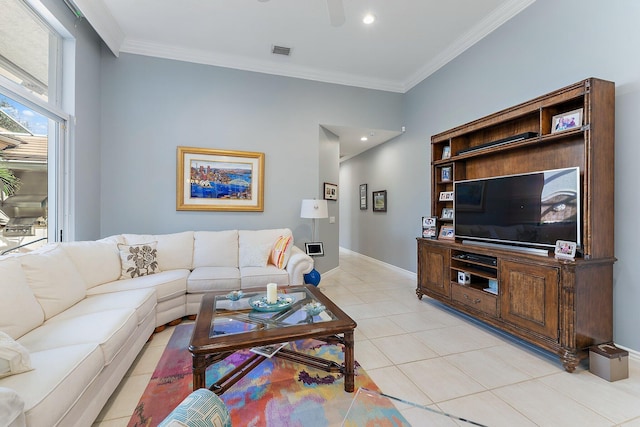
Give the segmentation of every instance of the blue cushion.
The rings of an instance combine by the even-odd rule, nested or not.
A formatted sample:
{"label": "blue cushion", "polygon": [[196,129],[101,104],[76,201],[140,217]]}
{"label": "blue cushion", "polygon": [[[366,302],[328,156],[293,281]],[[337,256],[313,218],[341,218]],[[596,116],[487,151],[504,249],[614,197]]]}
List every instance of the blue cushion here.
{"label": "blue cushion", "polygon": [[182,401],[157,427],[175,427],[179,426],[198,427],[231,427],[231,420],[229,412],[224,403],[216,394],[205,388],[201,388],[193,392]]}

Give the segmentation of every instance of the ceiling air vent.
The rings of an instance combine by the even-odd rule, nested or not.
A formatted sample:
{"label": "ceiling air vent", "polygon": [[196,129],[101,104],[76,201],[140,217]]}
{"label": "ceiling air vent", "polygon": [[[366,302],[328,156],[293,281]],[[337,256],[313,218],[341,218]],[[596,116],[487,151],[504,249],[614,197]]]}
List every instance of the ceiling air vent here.
{"label": "ceiling air vent", "polygon": [[291,50],[291,48],[282,46],[273,45],[272,48],[272,53],[278,55],[290,56]]}

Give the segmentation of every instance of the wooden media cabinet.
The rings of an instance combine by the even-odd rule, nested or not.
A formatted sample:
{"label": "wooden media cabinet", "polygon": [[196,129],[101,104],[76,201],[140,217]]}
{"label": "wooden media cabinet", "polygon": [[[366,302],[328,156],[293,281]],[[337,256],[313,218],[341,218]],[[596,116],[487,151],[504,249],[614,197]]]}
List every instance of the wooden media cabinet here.
{"label": "wooden media cabinet", "polygon": [[[454,182],[458,181],[573,167],[580,167],[580,229],[582,245],[573,261],[555,259],[553,250],[539,254],[521,252],[517,246],[478,246],[464,243],[458,239],[417,238],[418,278],[416,293],[419,299],[426,295],[495,327],[559,355],[566,370],[572,372],[591,346],[613,340],[614,201],[614,120],[615,86],[612,82],[590,78],[431,137],[431,215],[439,217],[444,208],[454,209],[454,200],[440,200],[440,192],[454,192]],[[582,124],[567,130],[557,131],[552,130],[552,117],[578,109],[582,109]],[[437,218],[440,225],[454,225],[455,217]],[[459,271],[471,277],[469,283],[458,283]],[[446,149],[451,157],[442,155]]]}

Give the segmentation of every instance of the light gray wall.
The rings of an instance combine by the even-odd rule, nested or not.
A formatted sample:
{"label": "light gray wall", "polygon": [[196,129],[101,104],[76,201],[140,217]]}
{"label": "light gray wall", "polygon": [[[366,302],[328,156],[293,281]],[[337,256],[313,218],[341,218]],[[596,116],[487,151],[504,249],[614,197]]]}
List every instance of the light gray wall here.
{"label": "light gray wall", "polygon": [[338,185],[338,201],[327,200],[328,216],[335,218],[335,222],[331,224],[329,219],[318,220],[317,232],[318,238],[323,244],[325,256],[315,258],[315,268],[322,273],[337,267],[339,263],[339,226],[340,222],[339,207],[342,200],[341,190],[342,186],[339,180],[339,165],[340,149],[338,136],[329,131],[323,127],[320,127],[319,132],[320,147],[319,158],[319,172],[320,176],[319,189],[319,199],[323,198],[325,182]]}
{"label": "light gray wall", "polygon": [[85,19],[78,20],[63,2],[58,0],[42,0],[43,4],[76,40],[64,45],[65,64],[63,80],[63,93],[62,102],[64,111],[72,116],[72,138],[68,143],[70,167],[70,187],[71,205],[69,213],[72,219],[73,230],[65,230],[64,240],[71,238],[75,240],[89,240],[98,238],[100,234],[100,111],[101,100],[100,87],[101,40]]}
{"label": "light gray wall", "polygon": [[640,146],[637,141],[640,106],[640,58],[638,54],[640,3],[634,0],[607,2],[596,0],[537,0],[534,4],[407,93],[404,98],[404,118],[407,131],[395,140],[341,165],[340,183],[349,183],[350,190],[355,192],[358,184],[368,182],[389,190],[389,214],[382,216],[359,212],[355,203],[341,205],[340,243],[350,249],[414,272],[416,268],[415,238],[420,234],[420,217],[429,212],[429,142],[432,135],[589,77],[596,77],[616,82],[616,171],[615,234],[617,263],[614,268],[614,339],[620,345],[640,351],[640,335],[636,332],[640,319],[640,287],[634,266],[640,232],[637,220],[639,203],[637,187]]}
{"label": "light gray wall", "polygon": [[[402,114],[402,94],[341,86],[122,53],[118,59],[106,52],[102,57],[101,76],[102,115],[101,150],[101,236],[119,233],[164,233],[192,230],[254,229],[280,227],[291,227],[298,247],[311,238],[311,222],[300,218],[300,205],[303,198],[321,197],[322,181],[337,178],[338,171],[336,143],[325,137],[320,145],[320,124],[347,125],[367,127],[399,128]],[[265,195],[264,212],[206,212],[176,211],[176,146],[187,146],[265,152]],[[325,252],[332,250],[317,264],[325,271],[337,266],[337,229],[323,223],[320,228],[322,240],[328,243]],[[320,164],[334,158],[334,172]],[[333,205],[329,210],[337,217],[337,208]]]}

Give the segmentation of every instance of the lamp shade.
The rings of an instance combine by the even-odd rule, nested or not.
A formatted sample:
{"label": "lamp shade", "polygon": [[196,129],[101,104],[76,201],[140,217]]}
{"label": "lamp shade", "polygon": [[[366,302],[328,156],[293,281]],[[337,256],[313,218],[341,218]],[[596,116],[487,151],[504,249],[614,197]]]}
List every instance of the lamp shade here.
{"label": "lamp shade", "polygon": [[309,199],[303,199],[302,201],[300,217],[303,218],[328,218],[328,209],[326,200]]}

